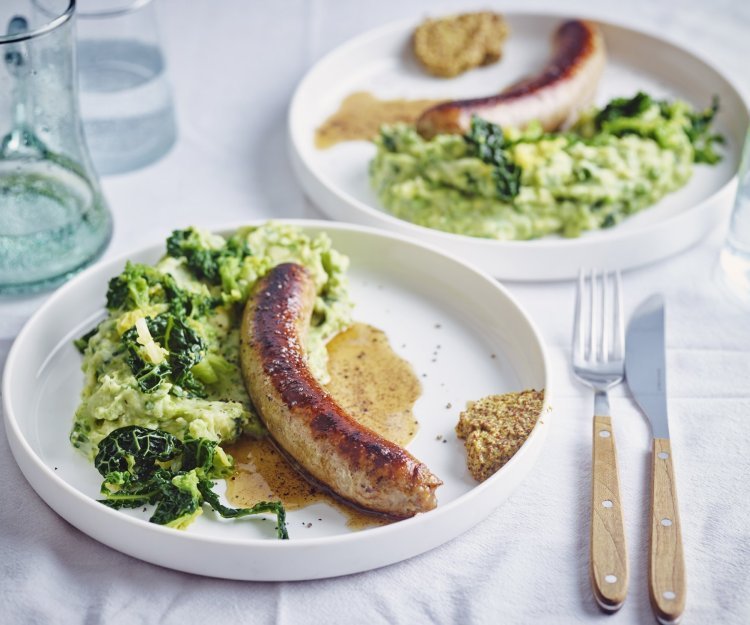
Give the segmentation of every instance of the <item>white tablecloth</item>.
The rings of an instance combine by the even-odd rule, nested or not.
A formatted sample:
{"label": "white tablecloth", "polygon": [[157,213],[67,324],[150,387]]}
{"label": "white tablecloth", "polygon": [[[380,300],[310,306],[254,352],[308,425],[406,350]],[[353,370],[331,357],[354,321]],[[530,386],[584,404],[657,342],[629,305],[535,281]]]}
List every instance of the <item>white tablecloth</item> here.
{"label": "white tablecloth", "polygon": [[[573,284],[508,284],[509,288],[539,326],[547,342],[558,390],[545,449],[529,477],[495,513],[464,535],[420,557],[371,572],[330,580],[290,583],[231,582],[178,573],[132,559],[99,544],[65,523],[36,496],[15,465],[4,437],[0,437],[0,622],[7,623],[319,623],[591,623],[608,621],[623,624],[652,622],[646,582],[649,428],[622,386],[614,391],[612,405],[618,441],[627,538],[631,559],[630,593],[623,610],[611,617],[602,616],[592,598],[587,575],[592,396],[572,378],[568,365]],[[117,223],[107,258],[161,239],[178,224],[211,225],[263,217],[319,217],[294,180],[286,152],[285,117],[291,92],[306,70],[325,53],[357,33],[395,19],[464,8],[461,2],[293,0],[260,3],[237,0],[165,0],[160,8],[162,31],[179,117],[179,142],[168,156],[149,168],[102,181]],[[697,246],[665,262],[624,274],[629,312],[652,291],[664,291],[669,304],[668,357],[671,420],[689,586],[685,623],[750,623],[750,427],[750,315],[722,299],[711,276],[724,232],[716,231]],[[591,14],[649,28],[712,59],[750,97],[750,3],[737,0],[651,2],[647,0],[555,3],[550,0],[518,3],[518,7]],[[44,297],[0,299],[0,363],[24,320],[39,306]],[[512,8],[511,2],[497,2],[492,6]]]}

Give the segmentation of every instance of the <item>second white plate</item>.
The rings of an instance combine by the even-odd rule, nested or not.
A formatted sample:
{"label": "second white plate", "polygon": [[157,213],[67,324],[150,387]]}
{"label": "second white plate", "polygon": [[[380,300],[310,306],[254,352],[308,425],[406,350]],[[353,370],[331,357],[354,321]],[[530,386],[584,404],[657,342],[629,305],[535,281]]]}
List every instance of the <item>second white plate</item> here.
{"label": "second white plate", "polygon": [[549,54],[550,36],[565,16],[516,13],[506,13],[511,31],[501,63],[466,73],[452,81],[430,77],[418,67],[410,52],[410,36],[419,20],[391,25],[363,34],[330,53],[310,70],[294,94],[289,115],[290,152],[294,169],[308,196],[333,219],[375,226],[415,237],[468,259],[500,279],[513,280],[550,280],[572,278],[581,266],[625,269],[669,257],[698,241],[724,217],[733,199],[742,138],[748,125],[748,110],[734,86],[716,69],[683,48],[646,33],[613,24],[599,22],[606,41],[608,60],[596,101],[603,103],[616,96],[630,96],[641,90],[660,98],[683,98],[697,107],[709,106],[712,96],[719,95],[721,107],[716,126],[728,139],[722,162],[715,166],[698,166],[688,185],[613,229],[589,233],[577,239],[547,237],[539,240],[502,242],[446,233],[421,227],[394,217],[381,208],[369,184],[367,170],[375,148],[367,142],[348,142],[323,151],[314,146],[314,130],[338,107],[343,98],[355,91],[369,91],[382,98],[463,98],[481,96],[539,70]]}

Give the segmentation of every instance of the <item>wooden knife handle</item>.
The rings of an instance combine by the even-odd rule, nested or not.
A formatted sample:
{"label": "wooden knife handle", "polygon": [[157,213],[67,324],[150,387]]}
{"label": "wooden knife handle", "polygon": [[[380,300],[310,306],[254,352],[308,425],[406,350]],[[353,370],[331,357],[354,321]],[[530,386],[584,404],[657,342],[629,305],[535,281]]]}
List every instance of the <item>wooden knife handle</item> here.
{"label": "wooden knife handle", "polygon": [[595,597],[600,607],[610,612],[618,610],[625,600],[628,588],[628,562],[625,539],[623,518],[619,488],[618,469],[614,434],[610,417],[595,416],[593,423],[593,460],[590,549],[590,573]]}
{"label": "wooden knife handle", "polygon": [[663,624],[670,624],[678,622],[684,610],[686,598],[685,572],[678,504],[670,440],[655,438],[653,443],[650,549],[649,580],[651,603],[658,620]]}

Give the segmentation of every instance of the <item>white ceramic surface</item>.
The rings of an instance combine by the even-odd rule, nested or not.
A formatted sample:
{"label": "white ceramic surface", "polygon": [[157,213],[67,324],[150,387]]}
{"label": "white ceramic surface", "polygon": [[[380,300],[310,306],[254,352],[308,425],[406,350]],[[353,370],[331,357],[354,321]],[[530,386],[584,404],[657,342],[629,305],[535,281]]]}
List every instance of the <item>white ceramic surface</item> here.
{"label": "white ceramic surface", "polygon": [[748,124],[747,108],[734,86],[716,69],[687,50],[647,33],[599,21],[606,42],[608,63],[598,90],[597,102],[601,104],[616,96],[630,96],[641,90],[660,98],[680,97],[701,108],[709,105],[713,94],[720,96],[721,107],[716,126],[728,138],[723,161],[715,167],[697,166],[690,183],[653,206],[609,230],[590,233],[576,239],[549,237],[532,241],[499,242],[440,232],[402,221],[384,211],[368,184],[367,167],[375,148],[367,142],[348,142],[322,151],[314,147],[314,131],[348,94],[364,89],[382,98],[463,98],[487,95],[493,90],[539,70],[548,56],[550,36],[563,16],[506,12],[511,31],[501,62],[449,80],[430,77],[418,67],[409,50],[410,35],[417,21],[394,24],[363,34],[327,55],[308,72],[294,94],[288,119],[291,160],[299,180],[309,197],[330,217],[410,235],[469,260],[495,276],[507,280],[551,280],[572,278],[581,266],[625,269],[663,259],[697,242],[725,217],[733,198],[742,137]]}
{"label": "white ceramic surface", "polygon": [[356,318],[386,330],[394,348],[413,364],[423,383],[423,394],[414,408],[421,428],[408,448],[444,480],[437,510],[388,526],[358,531],[348,529],[340,512],[321,504],[289,513],[290,541],[275,540],[272,523],[249,519],[227,522],[206,512],[185,533],[148,523],[142,511],[114,511],[96,502],[100,478],[94,469],[67,441],[81,387],[80,357],[71,342],[101,317],[107,281],[122,270],[126,259],[153,263],[163,252],[163,246],[153,247],[91,268],[54,294],[21,331],[7,360],[3,382],[3,396],[6,431],[17,462],[32,487],[63,518],[98,541],[140,559],[179,570],[211,576],[247,580],[294,580],[336,576],[383,566],[424,552],[462,533],[489,514],[518,486],[539,453],[550,419],[547,408],[528,441],[502,470],[478,486],[467,473],[462,442],[456,439],[453,428],[465,401],[493,393],[545,387],[549,406],[550,390],[543,343],[536,329],[505,289],[490,277],[452,257],[408,239],[360,227],[311,221],[296,221],[309,232],[327,231],[335,247],[351,257],[350,279]]}

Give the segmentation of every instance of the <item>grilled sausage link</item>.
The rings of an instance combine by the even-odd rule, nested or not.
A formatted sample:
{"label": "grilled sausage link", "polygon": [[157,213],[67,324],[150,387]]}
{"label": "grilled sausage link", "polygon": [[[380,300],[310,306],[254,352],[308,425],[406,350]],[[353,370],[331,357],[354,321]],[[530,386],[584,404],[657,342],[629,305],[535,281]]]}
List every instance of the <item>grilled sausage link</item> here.
{"label": "grilled sausage link", "polygon": [[469,130],[472,116],[476,115],[491,122],[504,126],[521,128],[534,120],[540,121],[544,130],[550,131],[573,122],[581,107],[591,103],[606,60],[604,42],[597,26],[590,22],[579,20],[569,20],[560,25],[554,35],[552,57],[540,73],[517,83],[498,95],[474,99],[451,101],[440,104],[425,111],[417,121],[418,132],[426,139],[442,133],[465,133]]}
{"label": "grilled sausage link", "polygon": [[245,306],[241,327],[241,368],[249,395],[276,444],[316,482],[324,485],[340,497],[362,508],[398,518],[408,517],[433,509],[437,503],[434,491],[442,482],[423,464],[404,449],[358,423],[328,394],[309,371],[303,342],[309,325],[316,294],[313,281],[305,268],[292,262],[276,266],[259,283]]}

